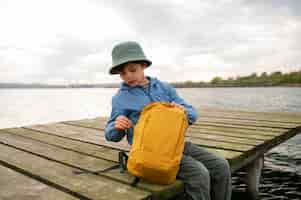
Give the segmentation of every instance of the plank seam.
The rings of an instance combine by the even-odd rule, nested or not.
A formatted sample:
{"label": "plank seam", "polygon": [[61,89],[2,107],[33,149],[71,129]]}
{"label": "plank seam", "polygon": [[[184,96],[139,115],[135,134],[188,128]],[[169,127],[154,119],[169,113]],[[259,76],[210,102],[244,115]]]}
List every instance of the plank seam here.
{"label": "plank seam", "polygon": [[6,162],[2,160],[0,160],[0,165],[4,166],[24,175],[47,185],[58,190],[71,195],[77,198],[79,198],[83,200],[93,200],[77,192],[71,190],[67,188],[55,183],[44,178],[35,174],[29,172],[23,169],[11,164]]}
{"label": "plank seam", "polygon": [[[74,152],[87,156],[93,157],[95,158],[104,160],[109,161],[116,163],[114,160],[111,160],[104,158],[98,156],[83,152],[75,150],[71,148],[64,147],[59,145],[53,144],[43,141],[33,138],[24,136],[24,135],[15,134],[15,133],[7,131],[6,129],[4,132],[5,133],[11,134],[21,137],[35,141],[45,144],[59,148],[70,151]],[[105,153],[106,149],[105,150],[104,148],[103,153]],[[58,135],[54,135],[55,138]]]}
{"label": "plank seam", "polygon": [[194,124],[190,127],[192,128],[196,128],[199,127],[203,129],[207,129],[212,130],[209,128],[203,127],[203,125],[211,127],[219,127],[239,129],[247,130],[258,131],[269,131],[277,133],[280,133],[280,130],[275,130],[259,129],[254,128],[242,127],[238,127],[224,126],[228,124],[221,125],[209,124]]}
{"label": "plank seam", "polygon": [[[86,126],[76,124],[72,124],[67,122],[68,123],[64,122],[61,122],[61,123],[72,126],[77,127],[89,128],[92,129],[100,130],[102,129]],[[230,151],[245,152],[243,151],[235,150],[227,148],[215,147],[215,149],[232,150]],[[243,143],[235,142],[230,142],[228,143],[238,144],[242,144],[251,146],[255,146],[257,145],[252,145]],[[202,139],[210,141],[225,142],[221,140],[207,139],[202,138]],[[206,147],[212,148],[212,146],[208,146],[204,145]],[[188,135],[187,137],[189,137]]]}
{"label": "plank seam", "polygon": [[[50,161],[55,162],[60,164],[65,165],[69,167],[74,168],[81,171],[98,176],[111,180],[112,180],[125,185],[130,186],[131,182],[127,182],[123,180],[107,175],[104,173],[95,172],[78,166],[61,161],[36,153],[33,152],[19,147],[13,146],[15,145],[8,144],[4,142],[0,141],[0,144],[16,149],[22,151],[36,156]],[[139,188],[139,190],[146,191],[152,193],[154,192],[146,187],[142,187],[138,185],[136,188]],[[22,170],[26,173],[28,171]],[[87,198],[87,200],[93,200],[91,199]],[[116,163],[115,163],[111,165],[116,165]],[[0,165],[1,163],[2,159],[1,161],[0,159]],[[75,173],[74,176],[77,176]],[[18,168],[17,166],[14,167]],[[27,173],[31,174],[30,172]],[[6,163],[7,162],[3,161],[4,162]],[[46,179],[45,179],[46,181],[48,180]],[[153,194],[152,194],[150,195],[155,195]],[[74,172],[76,171],[75,169]],[[14,166],[13,164],[12,166]],[[35,176],[37,176],[36,174]],[[86,200],[85,198],[84,200]]]}
{"label": "plank seam", "polygon": [[[105,129],[98,128],[87,126],[74,124],[66,122],[60,122],[64,124],[73,126],[78,127],[88,128],[96,130],[103,130]],[[212,139],[201,138],[204,139],[212,141],[225,142],[224,140]],[[241,142],[237,142],[229,141],[229,143],[238,144],[244,144],[251,145],[246,143]],[[188,137],[198,138],[200,137],[190,136],[185,136]],[[253,140],[261,141],[263,140],[257,140],[259,139],[250,138]],[[238,138],[234,136],[233,136],[232,137],[233,138]],[[254,146],[253,143],[252,146]],[[223,135],[226,136],[228,135]],[[232,136],[228,136],[229,137],[230,137]],[[201,132],[200,134],[202,134]],[[204,133],[203,135],[205,135]],[[226,142],[228,142],[227,140]]]}
{"label": "plank seam", "polygon": [[[98,128],[90,126],[84,126],[86,125],[72,123],[66,122],[59,122],[67,125],[75,126],[76,127],[91,128],[89,129],[99,130],[103,131],[105,129],[101,128]],[[265,140],[253,138],[247,137],[243,137],[239,136],[239,138],[248,139],[256,141],[265,141]],[[223,134],[222,132],[215,135],[220,135],[234,138],[238,138],[238,137],[225,134]],[[193,131],[192,133],[204,134],[206,133],[197,132]],[[190,128],[196,130],[194,129],[200,130],[194,127],[190,127]],[[264,136],[274,136],[272,135],[261,135]],[[205,128],[203,129],[209,130],[211,129],[207,129]],[[188,135],[189,133],[191,131],[188,131]],[[242,143],[240,144],[244,144],[246,143]],[[242,136],[244,136],[243,134]]]}
{"label": "plank seam", "polygon": [[[242,153],[248,152],[246,151],[242,151],[228,148],[220,147],[215,147],[203,144],[195,144],[202,147],[207,147],[213,149],[217,149],[226,150],[230,151],[228,150]],[[250,151],[249,149],[248,151]]]}
{"label": "plank seam", "polygon": [[98,128],[96,127],[86,126],[81,124],[77,124],[68,122],[59,122],[66,125],[74,126],[75,127],[79,127],[88,128],[96,130],[102,130],[102,131],[106,129],[102,128]]}
{"label": "plank seam", "polygon": [[[241,151],[233,149],[220,147],[215,147],[203,145],[206,147],[218,149],[228,150],[240,152],[244,152],[245,151]],[[82,127],[84,126],[78,125],[72,125],[68,124],[66,125],[77,127]],[[203,139],[206,140],[210,141],[214,141],[216,140]],[[79,141],[84,142],[86,141],[79,140]],[[83,127],[86,128],[91,128],[89,127]],[[101,146],[106,146],[104,145],[98,145]],[[216,141],[219,142],[223,142],[221,141]],[[248,145],[251,146],[255,146],[253,145]],[[44,133],[48,133],[50,132],[46,132]],[[34,130],[36,129],[31,129]],[[52,134],[54,133],[49,133]],[[234,143],[236,142],[231,142]],[[64,122],[63,124],[65,124]],[[95,129],[94,127],[93,129]],[[63,137],[62,135],[61,137]],[[87,143],[89,143],[88,141]],[[240,144],[239,142],[238,144]],[[245,143],[244,145],[246,145]],[[119,148],[118,150],[120,150]]]}
{"label": "plank seam", "polygon": [[[48,157],[37,153],[32,152],[28,150],[19,147],[13,146],[15,145],[8,144],[4,142],[0,141],[0,144],[5,145],[18,150],[34,155],[47,160],[55,162],[60,164],[65,165],[69,167],[74,168],[81,171],[89,173],[113,180],[126,185],[129,185],[129,183],[113,177],[103,174],[89,170],[71,164],[61,161],[51,158]],[[115,165],[117,163],[115,163],[111,165]],[[74,174],[75,176],[77,175],[75,174]],[[75,169],[74,171],[76,171]]]}
{"label": "plank seam", "polygon": [[[300,124],[300,122],[282,121],[278,120],[274,121],[269,120],[257,119],[252,118],[254,119],[248,118],[250,119],[244,118],[246,119],[242,118],[232,117],[214,116],[204,115],[203,117],[213,118],[218,119],[218,118],[225,119],[233,119],[238,120],[251,121],[258,122],[256,121],[261,122],[266,122],[279,123],[292,124],[290,125]],[[200,118],[202,118],[201,116]]]}
{"label": "plank seam", "polygon": [[[232,123],[220,122],[216,121],[218,122],[206,121],[206,120],[201,122],[195,123],[193,124],[196,125],[200,125],[205,124],[202,122],[209,123],[219,123],[223,125],[230,125],[228,124],[232,125],[245,126],[249,126],[261,128],[272,128],[285,129],[290,129],[292,128],[284,127],[269,126],[263,125],[254,125],[244,124],[234,123],[236,122]],[[250,128],[243,127],[239,127],[239,128],[250,129]],[[216,125],[211,125],[214,126]],[[254,130],[253,128],[252,130]],[[265,129],[261,129],[263,130]]]}
{"label": "plank seam", "polygon": [[25,127],[20,127],[22,128],[33,131],[35,131],[39,132],[43,134],[51,135],[55,135],[55,136],[63,138],[72,140],[81,142],[86,143],[93,145],[98,146],[109,148],[114,150],[129,151],[126,149],[116,147],[108,146],[110,145],[97,144],[87,141],[77,139],[63,136],[50,132],[37,130],[33,128]]}
{"label": "plank seam", "polygon": [[[209,133],[211,132],[206,133],[199,131],[192,130],[187,132],[188,134],[195,133],[193,134],[198,134],[207,135],[205,134],[219,135],[233,138],[237,138],[248,139],[255,141],[265,141],[267,139],[271,139],[269,138],[263,139],[259,139],[255,138],[245,137],[245,135],[238,135],[236,136],[232,135],[228,135],[221,132],[217,132]],[[264,136],[264,137],[268,135],[258,135],[260,136]],[[271,136],[270,134],[269,136]]]}
{"label": "plank seam", "polygon": [[[243,145],[256,146],[260,144],[250,144],[246,142],[245,142],[229,141],[221,139],[215,138],[214,139],[201,137],[195,136],[185,136],[185,137],[198,139],[203,140],[218,142],[223,142],[233,144],[241,144]],[[204,135],[206,134],[201,134]]]}

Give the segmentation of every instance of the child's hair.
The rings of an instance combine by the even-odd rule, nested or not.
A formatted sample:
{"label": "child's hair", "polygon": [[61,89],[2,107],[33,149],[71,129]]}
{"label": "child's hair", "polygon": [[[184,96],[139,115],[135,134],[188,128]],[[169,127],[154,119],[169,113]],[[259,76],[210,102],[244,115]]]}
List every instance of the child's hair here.
{"label": "child's hair", "polygon": [[122,71],[126,64],[127,65],[129,63],[134,63],[144,65],[148,66],[147,65],[147,63],[143,61],[129,61],[131,62],[127,62],[115,68],[116,72],[121,73],[119,72],[123,72]]}

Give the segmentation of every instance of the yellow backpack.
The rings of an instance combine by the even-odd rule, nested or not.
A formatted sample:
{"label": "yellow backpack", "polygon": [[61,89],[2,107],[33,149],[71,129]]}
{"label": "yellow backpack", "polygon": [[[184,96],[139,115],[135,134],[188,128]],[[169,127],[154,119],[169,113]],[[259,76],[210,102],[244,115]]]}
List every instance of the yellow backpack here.
{"label": "yellow backpack", "polygon": [[162,184],[170,184],[175,181],[184,148],[184,142],[185,132],[188,126],[188,123],[186,113],[180,109],[172,106],[168,103],[162,102],[155,102],[145,106],[134,129],[133,143],[129,155],[127,163],[127,170],[132,174],[137,177],[153,183]]}

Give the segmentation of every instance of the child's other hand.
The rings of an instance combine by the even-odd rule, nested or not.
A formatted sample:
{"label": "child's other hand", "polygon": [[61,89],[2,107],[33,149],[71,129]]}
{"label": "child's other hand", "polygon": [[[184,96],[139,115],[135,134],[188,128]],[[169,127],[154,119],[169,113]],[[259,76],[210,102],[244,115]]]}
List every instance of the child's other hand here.
{"label": "child's other hand", "polygon": [[115,123],[115,129],[120,130],[118,131],[122,131],[124,130],[132,127],[132,123],[131,120],[126,117],[122,115],[120,115],[116,118]]}
{"label": "child's other hand", "polygon": [[184,111],[185,113],[186,111],[185,109],[184,106],[181,105],[174,102],[172,102],[169,104],[180,109]]}

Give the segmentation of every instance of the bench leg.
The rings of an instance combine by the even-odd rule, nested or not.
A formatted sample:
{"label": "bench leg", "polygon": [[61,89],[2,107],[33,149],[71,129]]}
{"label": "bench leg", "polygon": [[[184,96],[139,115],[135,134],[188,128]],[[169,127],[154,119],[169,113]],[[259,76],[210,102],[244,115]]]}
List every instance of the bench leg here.
{"label": "bench leg", "polygon": [[245,179],[247,186],[247,191],[251,198],[254,199],[258,199],[259,197],[259,184],[261,176],[261,171],[263,167],[264,163],[264,156],[261,156],[248,165],[246,169],[246,175]]}

